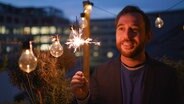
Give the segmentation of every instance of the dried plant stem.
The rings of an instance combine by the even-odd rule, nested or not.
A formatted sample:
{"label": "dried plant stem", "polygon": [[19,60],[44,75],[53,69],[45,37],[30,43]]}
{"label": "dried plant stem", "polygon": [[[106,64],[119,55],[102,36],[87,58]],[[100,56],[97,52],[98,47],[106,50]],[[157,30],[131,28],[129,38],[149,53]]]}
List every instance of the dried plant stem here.
{"label": "dried plant stem", "polygon": [[[35,99],[31,86],[31,85],[28,74],[26,74],[27,80],[28,80],[28,84],[31,95],[30,95],[32,99],[33,102],[36,102]],[[37,103],[32,103],[35,104]]]}
{"label": "dried plant stem", "polygon": [[32,104],[35,104],[32,97],[29,92],[25,84],[23,84],[26,92],[27,93]]}
{"label": "dried plant stem", "polygon": [[56,87],[54,85],[53,89],[52,96],[53,101],[52,104],[55,104],[55,93]]}
{"label": "dried plant stem", "polygon": [[38,96],[39,96],[39,100],[40,104],[43,104],[42,96],[40,90],[37,90]]}

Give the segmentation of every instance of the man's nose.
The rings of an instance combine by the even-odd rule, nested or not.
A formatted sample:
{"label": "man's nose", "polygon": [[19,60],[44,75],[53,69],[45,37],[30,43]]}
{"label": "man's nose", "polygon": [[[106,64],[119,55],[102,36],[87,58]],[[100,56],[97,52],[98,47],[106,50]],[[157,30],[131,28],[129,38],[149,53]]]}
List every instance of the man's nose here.
{"label": "man's nose", "polygon": [[134,37],[134,33],[133,33],[132,29],[129,28],[126,30],[125,37],[129,39]]}

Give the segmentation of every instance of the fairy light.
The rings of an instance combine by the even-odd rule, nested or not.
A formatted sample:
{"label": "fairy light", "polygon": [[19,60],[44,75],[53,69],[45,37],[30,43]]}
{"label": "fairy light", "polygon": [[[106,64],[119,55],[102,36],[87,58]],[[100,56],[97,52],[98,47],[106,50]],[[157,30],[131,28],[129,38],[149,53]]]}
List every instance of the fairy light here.
{"label": "fairy light", "polygon": [[63,53],[63,47],[60,43],[60,41],[58,37],[58,35],[52,37],[52,42],[53,42],[50,47],[50,54],[55,57],[57,58],[61,56]]}
{"label": "fairy light", "polygon": [[[162,28],[164,24],[164,22],[162,18],[158,15],[155,20],[155,27],[160,28]],[[180,0],[180,1],[176,3],[170,7],[166,9],[166,11],[170,10],[183,2],[184,2],[184,0]]]}
{"label": "fairy light", "polygon": [[84,13],[90,13],[92,10],[93,3],[89,1],[83,1]]}
{"label": "fairy light", "polygon": [[160,16],[158,16],[155,21],[155,26],[158,28],[162,28],[164,24],[164,22]]}
{"label": "fairy light", "polygon": [[81,15],[81,18],[79,22],[81,28],[85,28],[88,24],[88,23],[85,17],[85,13],[81,13],[80,17]]}
{"label": "fairy light", "polygon": [[29,48],[24,50],[21,55],[19,59],[19,62],[18,63],[21,70],[27,73],[29,73],[35,70],[37,66],[37,59],[33,52],[32,47],[32,43],[30,40],[29,44]]}

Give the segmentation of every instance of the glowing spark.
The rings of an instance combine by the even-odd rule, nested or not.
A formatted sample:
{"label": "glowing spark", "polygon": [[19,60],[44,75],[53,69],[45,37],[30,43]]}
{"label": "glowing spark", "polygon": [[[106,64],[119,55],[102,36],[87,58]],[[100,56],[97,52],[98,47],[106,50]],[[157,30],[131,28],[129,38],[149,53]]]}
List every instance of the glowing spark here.
{"label": "glowing spark", "polygon": [[76,52],[78,48],[80,48],[81,45],[88,44],[92,44],[100,46],[100,42],[95,42],[91,40],[93,39],[90,38],[84,39],[80,36],[82,36],[82,29],[79,29],[78,33],[77,31],[72,28],[74,27],[71,27],[71,32],[69,38],[65,44],[66,44],[70,47],[68,48],[74,48],[74,52]]}

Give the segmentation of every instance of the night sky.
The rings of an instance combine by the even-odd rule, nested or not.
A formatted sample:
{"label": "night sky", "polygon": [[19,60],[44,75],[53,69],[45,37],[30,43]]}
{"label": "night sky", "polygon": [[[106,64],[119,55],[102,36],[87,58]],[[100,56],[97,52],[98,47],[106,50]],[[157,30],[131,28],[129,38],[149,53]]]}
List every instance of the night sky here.
{"label": "night sky", "polygon": [[[93,11],[92,11],[91,15],[91,19],[98,18],[114,18],[116,15],[124,6],[129,5],[135,5],[141,8],[143,11],[148,12],[153,12],[166,11],[180,9],[184,9],[184,0],[89,0],[94,3]],[[31,7],[29,6],[36,7],[54,7],[63,11],[65,16],[71,20],[75,20],[76,16],[78,17],[81,15],[79,14],[83,12],[83,7],[82,2],[85,0],[0,0],[0,2],[12,5],[19,7]]]}

